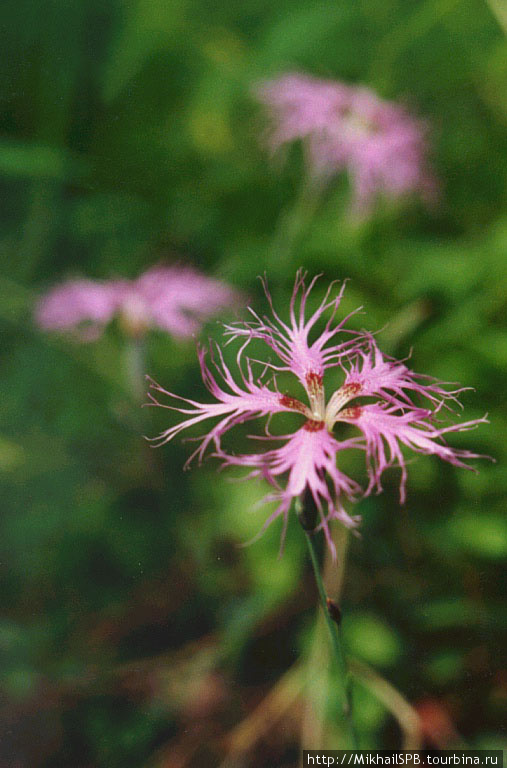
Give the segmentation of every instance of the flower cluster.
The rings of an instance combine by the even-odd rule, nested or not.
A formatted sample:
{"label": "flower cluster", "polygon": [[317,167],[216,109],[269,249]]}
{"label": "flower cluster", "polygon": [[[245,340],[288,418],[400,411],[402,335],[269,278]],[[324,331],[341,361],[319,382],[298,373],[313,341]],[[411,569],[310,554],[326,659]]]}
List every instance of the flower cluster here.
{"label": "flower cluster", "polygon": [[85,341],[96,339],[102,332],[106,324],[118,315],[125,331],[134,336],[142,335],[149,327],[156,327],[178,337],[190,337],[199,330],[202,321],[214,315],[218,310],[234,303],[237,297],[232,289],[220,281],[210,278],[187,266],[161,264],[151,268],[138,278],[131,281],[120,279],[100,282],[84,279],[71,280],[55,287],[41,298],[36,309],[36,322],[43,330],[58,331],[76,331],[80,340]]}
{"label": "flower cluster", "polygon": [[375,93],[365,87],[353,87],[339,82],[322,80],[299,74],[288,74],[263,83],[256,88],[257,97],[268,107],[272,117],[272,127],[269,143],[272,150],[295,140],[304,140],[309,174],[320,179],[347,170],[353,188],[355,203],[358,209],[367,210],[380,192],[393,199],[416,191],[428,202],[435,197],[436,183],[427,166],[426,126],[398,105],[381,100]]}
{"label": "flower cluster", "polygon": [[[215,417],[219,420],[205,435],[190,460],[196,455],[201,459],[210,444],[225,464],[249,467],[253,476],[264,478],[274,489],[264,500],[279,503],[260,533],[276,518],[282,517],[286,527],[292,500],[309,492],[320,514],[320,523],[332,552],[334,548],[329,530],[329,520],[336,519],[353,528],[359,521],[344,510],[343,499],[355,500],[360,495],[382,490],[381,479],[385,470],[397,464],[401,469],[400,498],[405,500],[406,466],[402,446],[421,454],[433,454],[456,466],[468,468],[464,460],[480,457],[470,451],[448,447],[444,440],[445,434],[466,430],[484,422],[485,418],[444,426],[437,418],[444,410],[450,413],[460,391],[446,389],[443,384],[413,372],[404,363],[387,358],[380,350],[372,334],[346,329],[347,316],[339,322],[335,319],[345,286],[333,295],[333,283],[316,310],[307,316],[308,299],[316,278],[307,287],[304,273],[299,270],[290,303],[288,323],[275,311],[265,282],[265,289],[271,311],[271,317],[260,317],[251,309],[252,321],[225,326],[226,337],[242,341],[237,356],[238,378],[233,377],[218,345],[211,347],[211,366],[207,362],[205,349],[198,350],[203,381],[216,402],[202,403],[170,393],[150,379],[150,403],[183,413],[186,419],[163,432],[156,440],[162,445],[189,427]],[[275,437],[268,435],[256,439],[278,441],[280,445],[264,452],[244,455],[227,455],[221,445],[221,437],[235,424],[284,411],[298,413],[302,424],[291,434]],[[346,449],[364,450],[368,480],[363,489],[337,466],[337,456]],[[247,357],[245,351],[253,338],[266,343],[271,358],[262,363],[264,370],[274,370],[271,386],[254,374],[254,365],[260,363]],[[289,372],[303,385],[307,402],[279,390],[276,383],[276,371]],[[343,384],[326,400],[324,378],[326,370],[338,366],[343,373]],[[335,427],[342,422],[357,428],[358,435],[342,439],[335,433]],[[330,315],[320,334],[316,335],[316,324],[327,311]],[[173,405],[159,403],[158,395],[169,396]]]}

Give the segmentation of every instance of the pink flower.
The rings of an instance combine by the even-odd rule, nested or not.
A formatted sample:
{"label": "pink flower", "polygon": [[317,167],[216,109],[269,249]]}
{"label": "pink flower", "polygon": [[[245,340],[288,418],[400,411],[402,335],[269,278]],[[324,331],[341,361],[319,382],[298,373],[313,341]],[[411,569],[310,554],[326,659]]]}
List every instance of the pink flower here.
{"label": "pink flower", "polygon": [[435,197],[436,183],[427,166],[426,126],[398,105],[381,100],[374,92],[366,88],[350,86],[340,82],[321,80],[300,74],[287,74],[259,85],[256,90],[257,96],[269,108],[273,122],[268,144],[273,152],[294,140],[303,140],[309,174],[322,179],[347,170],[353,188],[356,207],[361,210],[368,210],[380,192],[393,199],[415,192],[429,202]]}
{"label": "pink flower", "polygon": [[[207,363],[205,350],[198,350],[203,381],[216,402],[202,403],[170,393],[150,379],[150,404],[164,407],[184,414],[185,418],[155,438],[161,446],[187,428],[215,417],[219,422],[200,439],[200,445],[188,461],[196,455],[201,459],[210,444],[224,464],[249,467],[251,476],[264,478],[274,489],[264,501],[277,501],[277,506],[260,533],[276,518],[283,517],[285,531],[292,501],[306,493],[311,495],[320,515],[320,523],[333,554],[334,548],[329,530],[329,521],[336,518],[349,527],[357,526],[358,519],[345,512],[343,500],[356,500],[361,492],[360,486],[340,469],[337,461],[342,451],[351,449],[364,451],[367,481],[363,494],[382,491],[381,478],[385,470],[394,466],[401,467],[400,500],[405,501],[406,461],[402,447],[421,454],[433,454],[453,465],[470,469],[464,460],[479,458],[477,453],[448,447],[443,435],[470,429],[485,421],[485,417],[447,426],[438,420],[442,412],[452,413],[449,403],[455,404],[460,390],[447,389],[445,385],[411,371],[404,363],[386,358],[370,334],[345,328],[346,317],[338,323],[335,318],[345,286],[333,293],[333,283],[315,312],[306,312],[309,296],[316,278],[306,287],[304,272],[298,271],[286,321],[274,310],[269,292],[264,282],[272,317],[260,317],[251,309],[253,321],[226,326],[225,334],[229,341],[239,339],[243,341],[236,355],[237,377],[233,377],[218,345],[211,348],[211,367]],[[256,439],[277,441],[282,444],[264,452],[241,455],[228,455],[221,446],[222,436],[237,423],[282,412],[291,411],[301,416],[301,424],[293,433],[275,437],[267,434]],[[289,372],[305,389],[307,402],[277,388],[276,371]],[[244,354],[253,338],[266,343],[268,355],[274,354],[276,362],[251,360]],[[343,383],[326,401],[325,382],[326,370],[338,366],[344,373]],[[254,374],[254,364],[275,372],[269,384]],[[345,423],[357,428],[357,435],[343,439],[338,429]],[[328,312],[328,318],[319,335],[315,335],[316,324]],[[172,405],[160,403],[157,394],[170,397]]]}
{"label": "pink flower", "polygon": [[82,340],[91,340],[97,337],[116,311],[118,304],[118,286],[116,282],[101,282],[84,279],[76,279],[64,283],[53,288],[39,300],[35,313],[36,322],[43,330],[66,331],[82,326],[86,323],[86,328],[82,328]]}
{"label": "pink flower", "polygon": [[189,337],[198,331],[203,321],[212,316],[220,309],[235,302],[237,297],[230,287],[189,267],[178,265],[156,265],[135,280],[114,280],[103,282],[83,279],[69,281],[55,287],[42,297],[37,306],[35,315],[37,324],[44,330],[67,331],[77,331],[81,340],[96,339],[114,316],[119,316],[123,328],[129,334],[140,335],[152,326],[166,331],[177,337]]}

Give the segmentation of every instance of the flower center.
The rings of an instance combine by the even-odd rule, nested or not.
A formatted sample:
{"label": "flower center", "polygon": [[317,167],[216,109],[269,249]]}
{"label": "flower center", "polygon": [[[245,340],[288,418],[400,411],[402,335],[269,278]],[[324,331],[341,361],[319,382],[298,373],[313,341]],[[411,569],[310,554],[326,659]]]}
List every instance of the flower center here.
{"label": "flower center", "polygon": [[315,432],[319,431],[325,427],[325,422],[317,420],[307,420],[303,426],[303,430],[304,429],[309,432]]}
{"label": "flower center", "polygon": [[132,293],[123,300],[120,310],[119,319],[120,329],[128,336],[134,338],[141,338],[149,328],[150,318],[148,307],[144,301]]}
{"label": "flower center", "polygon": [[305,430],[312,432],[318,431],[325,427],[331,434],[336,421],[357,418],[361,412],[360,407],[343,408],[349,401],[360,395],[362,388],[361,384],[357,382],[349,382],[334,392],[326,408],[325,401],[325,394],[322,375],[311,371],[306,377],[306,388],[310,404],[310,408],[299,400],[289,395],[283,395],[279,396],[279,402],[283,407],[303,414],[307,420],[303,426]]}
{"label": "flower center", "polygon": [[345,108],[340,111],[339,116],[339,121],[337,129],[341,135],[353,140],[362,139],[366,138],[378,132],[378,127],[373,120],[365,116],[350,108]]}

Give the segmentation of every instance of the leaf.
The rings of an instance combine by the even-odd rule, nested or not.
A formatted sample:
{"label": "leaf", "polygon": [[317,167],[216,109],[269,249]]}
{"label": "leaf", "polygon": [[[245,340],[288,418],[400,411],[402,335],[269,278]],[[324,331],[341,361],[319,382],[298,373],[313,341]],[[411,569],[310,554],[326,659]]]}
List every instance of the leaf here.
{"label": "leaf", "polygon": [[507,555],[507,519],[499,515],[479,513],[464,513],[450,519],[447,525],[448,534],[462,547],[474,554],[490,559],[501,559]]}
{"label": "leaf", "polygon": [[355,614],[344,618],[343,628],[347,649],[373,665],[390,666],[397,662],[402,652],[401,642],[397,633],[380,619],[372,614]]}

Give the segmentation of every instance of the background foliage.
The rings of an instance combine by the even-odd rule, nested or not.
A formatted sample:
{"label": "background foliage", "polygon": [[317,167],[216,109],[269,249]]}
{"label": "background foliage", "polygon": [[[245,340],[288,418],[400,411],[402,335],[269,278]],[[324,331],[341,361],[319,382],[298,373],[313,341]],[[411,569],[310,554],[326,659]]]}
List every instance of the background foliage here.
{"label": "background foliage", "polygon": [[[505,746],[506,669],[505,559],[507,552],[505,437],[507,426],[505,371],[507,363],[507,47],[501,3],[478,0],[387,0],[207,3],[202,0],[3,0],[0,163],[2,380],[0,577],[5,609],[0,624],[2,740],[0,764],[17,768],[137,768],[141,766],[296,766],[299,745],[336,747],[342,742],[333,675],[328,669],[325,642],[314,627],[316,598],[299,530],[293,521],[284,556],[278,560],[278,529],[248,549],[237,548],[258,529],[263,512],[250,512],[263,487],[228,482],[212,462],[182,474],[188,447],[177,442],[154,452],[141,439],[167,425],[166,415],[138,407],[126,381],[122,335],[113,327],[98,343],[82,346],[37,332],[31,317],[34,297],[56,281],[75,274],[94,277],[133,276],[162,257],[183,259],[231,282],[260,308],[262,300],[256,276],[267,269],[278,302],[285,303],[297,265],[333,278],[350,277],[344,310],[364,303],[368,328],[386,327],[380,338],[385,351],[405,357],[413,347],[412,365],[417,370],[476,388],[463,397],[469,419],[489,411],[491,424],[452,442],[496,457],[497,465],[482,463],[478,476],[422,458],[411,465],[408,503],[399,509],[394,471],[383,495],[362,503],[362,537],[351,542],[343,599],[344,627],[351,653],[391,682],[421,714],[425,745]],[[269,162],[260,140],[265,124],[249,93],[255,80],[291,69],[368,85],[428,118],[442,192],[439,207],[428,213],[415,205],[381,206],[367,222],[350,221],[345,182],[332,185],[284,262],[278,256],[276,235],[298,193],[302,167],[296,150],[283,166]],[[149,338],[146,369],[173,391],[202,393],[193,346],[154,332]],[[374,687],[356,684],[356,708],[363,746],[399,746],[401,731]],[[220,327],[211,323],[202,335],[218,336]]]}

